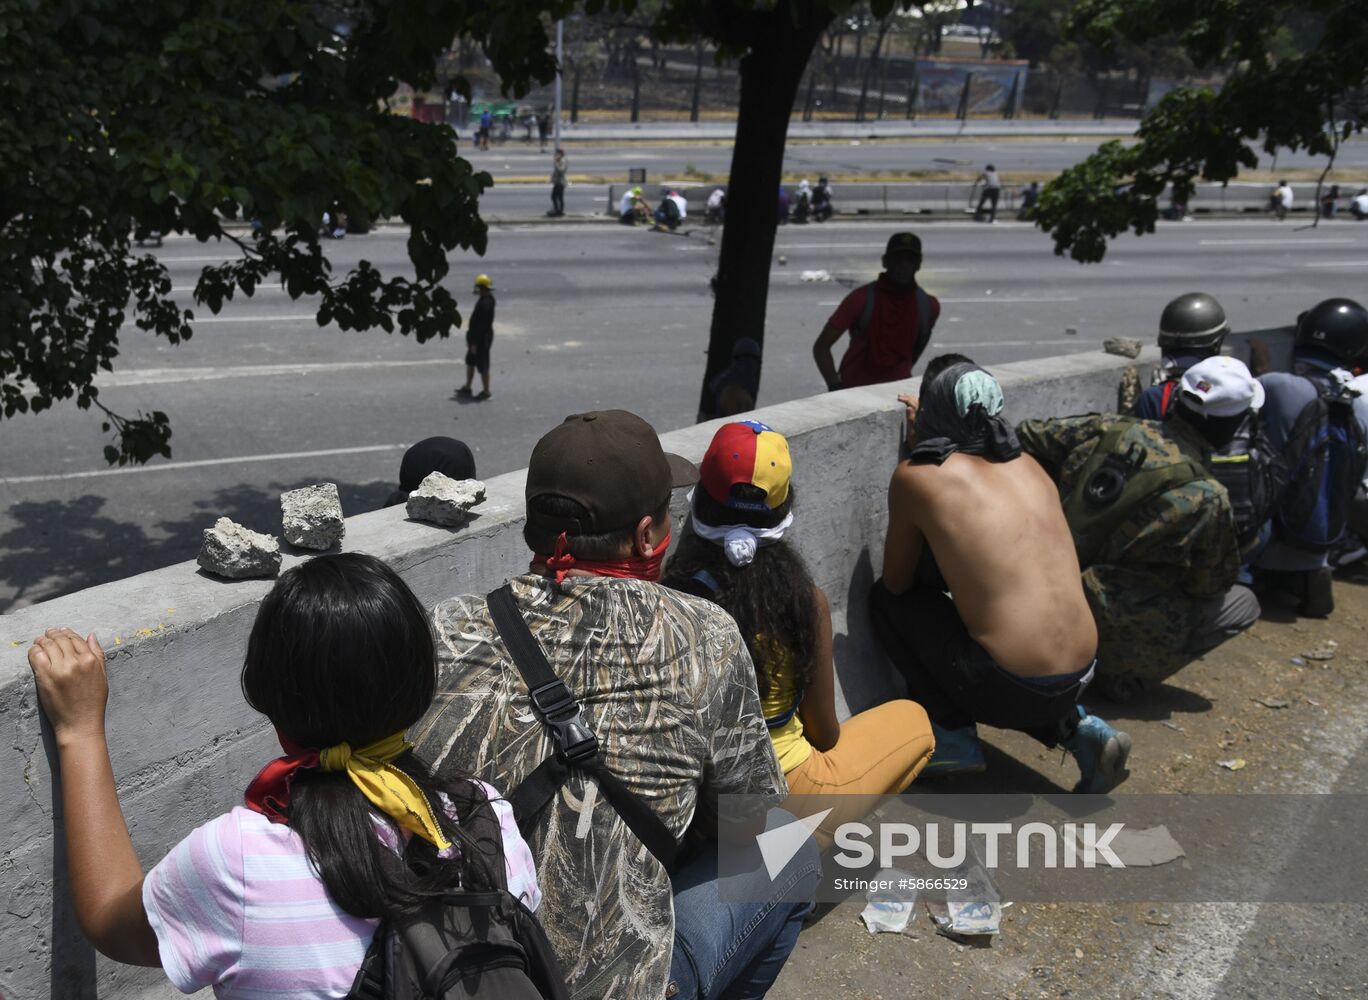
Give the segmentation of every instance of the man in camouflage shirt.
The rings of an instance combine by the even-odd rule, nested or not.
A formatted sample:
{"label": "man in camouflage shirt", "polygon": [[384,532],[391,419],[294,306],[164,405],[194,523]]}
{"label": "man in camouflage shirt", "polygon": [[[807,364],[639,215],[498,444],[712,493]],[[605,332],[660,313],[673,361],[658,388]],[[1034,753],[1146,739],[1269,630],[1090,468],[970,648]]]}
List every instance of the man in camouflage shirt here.
{"label": "man in camouflage shirt", "polygon": [[[763,720],[751,658],[734,621],[716,605],[657,585],[670,536],[672,488],[696,482],[698,471],[680,457],[666,454],[648,423],[622,410],[574,415],[539,441],[528,464],[525,539],[535,556],[530,571],[509,581],[518,610],[597,737],[606,769],[653,810],[677,839],[716,837],[718,795],[744,795],[765,806],[781,803],[788,791]],[[538,911],[576,1000],[713,996],[739,975],[761,996],[769,983],[754,983],[757,969],[772,982],[797,939],[821,866],[811,841],[755,902],[729,904],[717,898],[717,845],[687,851],[670,873],[626,826],[594,779],[575,770],[527,832],[544,900]],[[554,750],[548,732],[533,713],[527,688],[491,618],[484,596],[459,596],[438,603],[433,614],[438,640],[440,682],[432,710],[409,735],[442,775],[474,773],[508,795]]]}
{"label": "man in camouflage shirt", "polygon": [[[1260,614],[1259,602],[1250,589],[1237,584],[1241,556],[1233,513],[1226,489],[1206,472],[1213,446],[1221,446],[1227,433],[1224,419],[1205,415],[1193,405],[1178,405],[1164,424],[1110,414],[1026,421],[1017,428],[1022,447],[1040,463],[1058,484],[1079,553],[1084,588],[1099,630],[1098,688],[1117,702],[1132,699],[1146,684],[1162,681],[1199,656],[1250,627]],[[1121,494],[1106,512],[1109,491]],[[1159,488],[1146,491],[1140,477]]]}

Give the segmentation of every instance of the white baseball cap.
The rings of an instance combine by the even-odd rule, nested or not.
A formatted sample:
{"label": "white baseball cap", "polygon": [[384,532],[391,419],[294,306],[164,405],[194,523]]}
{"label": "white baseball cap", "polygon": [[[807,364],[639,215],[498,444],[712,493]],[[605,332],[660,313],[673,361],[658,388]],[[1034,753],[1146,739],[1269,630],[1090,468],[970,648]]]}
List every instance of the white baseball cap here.
{"label": "white baseball cap", "polygon": [[1237,416],[1248,410],[1258,410],[1264,405],[1265,391],[1260,382],[1253,377],[1244,363],[1234,358],[1218,355],[1204,359],[1186,370],[1181,377],[1181,397],[1185,404],[1203,415],[1217,418]]}

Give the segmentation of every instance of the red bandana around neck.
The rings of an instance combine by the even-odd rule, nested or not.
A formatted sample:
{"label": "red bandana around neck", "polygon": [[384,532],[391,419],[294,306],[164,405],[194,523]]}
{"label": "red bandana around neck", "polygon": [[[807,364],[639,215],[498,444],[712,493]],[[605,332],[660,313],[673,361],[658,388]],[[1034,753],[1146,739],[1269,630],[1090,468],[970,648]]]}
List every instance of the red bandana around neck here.
{"label": "red bandana around neck", "polygon": [[249,785],[244,795],[246,807],[267,817],[272,823],[288,823],[290,787],[297,771],[318,768],[320,752],[299,746],[277,730],[277,738],[286,755],[267,763]]}
{"label": "red bandana around neck", "polygon": [[654,548],[651,557],[645,557],[635,554],[625,559],[603,561],[578,559],[567,551],[567,533],[563,532],[557,537],[554,554],[535,554],[530,566],[533,571],[544,568],[550,570],[557,584],[562,583],[569,571],[573,569],[604,577],[637,579],[655,582],[661,578],[663,562],[672,537],[668,532]]}

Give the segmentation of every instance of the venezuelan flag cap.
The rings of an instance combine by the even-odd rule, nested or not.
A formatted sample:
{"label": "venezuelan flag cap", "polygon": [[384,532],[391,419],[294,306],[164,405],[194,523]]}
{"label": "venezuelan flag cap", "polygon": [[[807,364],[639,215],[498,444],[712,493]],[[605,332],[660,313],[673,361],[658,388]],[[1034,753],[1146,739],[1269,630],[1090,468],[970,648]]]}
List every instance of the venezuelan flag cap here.
{"label": "venezuelan flag cap", "polygon": [[[787,439],[758,420],[728,423],[717,431],[703,459],[700,471],[700,483],[710,497],[722,506],[744,511],[771,512],[781,507],[789,499],[792,463]],[[739,491],[740,497],[732,489],[739,485],[749,485],[756,489]]]}

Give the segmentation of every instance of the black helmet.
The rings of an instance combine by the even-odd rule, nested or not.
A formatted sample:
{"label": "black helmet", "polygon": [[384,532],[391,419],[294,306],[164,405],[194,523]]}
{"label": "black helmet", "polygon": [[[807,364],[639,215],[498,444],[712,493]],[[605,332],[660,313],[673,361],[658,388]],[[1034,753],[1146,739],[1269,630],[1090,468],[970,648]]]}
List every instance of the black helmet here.
{"label": "black helmet", "polygon": [[1230,330],[1223,308],[1212,296],[1197,291],[1174,298],[1164,309],[1159,323],[1158,346],[1167,352],[1216,354],[1219,350],[1222,342]]}
{"label": "black helmet", "polygon": [[1295,345],[1319,348],[1345,362],[1356,361],[1368,351],[1368,311],[1358,302],[1345,298],[1331,298],[1323,301],[1299,316],[1295,334]]}

